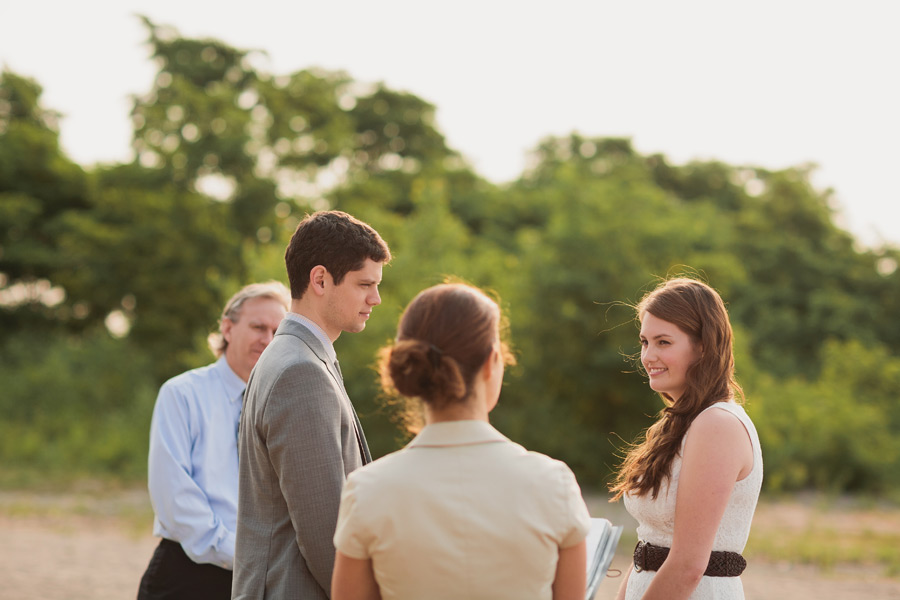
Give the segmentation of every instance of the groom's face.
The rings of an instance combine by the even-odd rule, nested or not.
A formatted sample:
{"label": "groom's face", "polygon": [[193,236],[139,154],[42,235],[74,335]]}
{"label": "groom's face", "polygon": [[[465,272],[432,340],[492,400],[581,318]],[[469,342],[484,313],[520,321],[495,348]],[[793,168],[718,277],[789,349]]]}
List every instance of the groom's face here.
{"label": "groom's face", "polygon": [[342,331],[358,332],[363,330],[375,307],[381,303],[381,299],[378,288],[382,280],[383,263],[367,259],[360,270],[347,272],[340,284],[335,284],[330,274],[325,274],[325,303],[323,328],[332,340],[336,339]]}

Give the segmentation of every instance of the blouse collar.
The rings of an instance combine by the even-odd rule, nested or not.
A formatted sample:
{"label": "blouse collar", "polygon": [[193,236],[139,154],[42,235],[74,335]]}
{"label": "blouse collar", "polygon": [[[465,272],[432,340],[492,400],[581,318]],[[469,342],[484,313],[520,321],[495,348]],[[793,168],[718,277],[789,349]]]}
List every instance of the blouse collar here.
{"label": "blouse collar", "polygon": [[462,421],[451,421],[435,423],[428,425],[408,444],[408,448],[423,447],[441,447],[458,446],[502,442],[508,442],[508,439],[487,422],[476,420],[466,420]]}

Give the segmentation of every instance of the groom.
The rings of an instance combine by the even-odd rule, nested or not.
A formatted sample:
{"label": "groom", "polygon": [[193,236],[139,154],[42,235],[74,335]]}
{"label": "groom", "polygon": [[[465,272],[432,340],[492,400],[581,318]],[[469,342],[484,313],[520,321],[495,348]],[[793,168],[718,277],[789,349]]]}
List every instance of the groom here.
{"label": "groom", "polygon": [[332,542],[343,483],[348,473],[372,460],[355,409],[346,394],[333,343],[343,331],[362,332],[373,310],[381,301],[378,290],[384,265],[392,258],[388,246],[373,228],[341,211],[324,211],[309,215],[299,224],[287,248],[285,259],[292,297],[291,308],[251,374],[244,397],[239,436],[240,473],[236,547],[232,596],[236,600],[261,600],[271,598],[328,599],[335,553]]}

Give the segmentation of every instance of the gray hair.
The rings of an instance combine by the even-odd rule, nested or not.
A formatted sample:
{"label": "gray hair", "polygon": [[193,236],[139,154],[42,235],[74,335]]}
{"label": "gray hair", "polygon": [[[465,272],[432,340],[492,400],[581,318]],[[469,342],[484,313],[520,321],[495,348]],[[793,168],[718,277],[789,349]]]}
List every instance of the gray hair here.
{"label": "gray hair", "polygon": [[291,299],[290,292],[284,284],[274,280],[246,285],[233,295],[226,304],[219,320],[219,331],[211,333],[208,337],[208,345],[216,357],[221,357],[227,348],[228,344],[221,332],[222,322],[227,318],[234,323],[238,322],[244,303],[249,300],[257,298],[268,298],[280,302],[286,311],[290,310]]}

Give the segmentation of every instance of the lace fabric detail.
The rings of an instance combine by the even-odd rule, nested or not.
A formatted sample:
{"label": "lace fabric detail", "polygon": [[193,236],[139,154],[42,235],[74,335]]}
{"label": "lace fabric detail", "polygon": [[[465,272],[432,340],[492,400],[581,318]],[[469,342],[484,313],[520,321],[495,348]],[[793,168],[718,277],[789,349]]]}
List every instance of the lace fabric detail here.
{"label": "lace fabric detail", "polygon": [[[752,519],[757,504],[763,476],[762,454],[756,429],[743,407],[733,402],[718,402],[705,410],[721,409],[730,412],[741,421],[748,433],[752,444],[754,461],[753,467],[747,477],[736,483],[719,526],[712,549],[742,553],[749,536]],[[671,547],[674,533],[675,504],[681,467],[681,456],[676,456],[672,463],[672,474],[668,482],[663,484],[655,501],[649,496],[625,496],[625,508],[638,522],[637,534],[639,539],[658,546]],[[740,577],[719,578],[703,577],[700,584],[690,598],[694,600],[738,600],[744,598]],[[633,572],[629,578],[626,600],[637,600],[641,598],[655,575],[653,571]]]}

